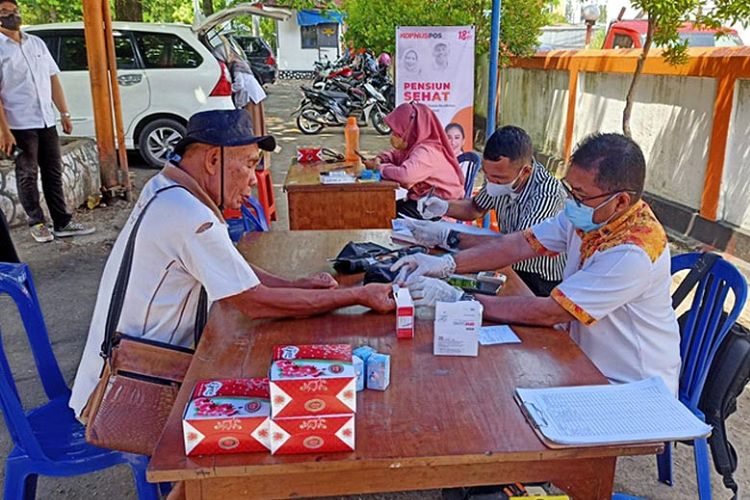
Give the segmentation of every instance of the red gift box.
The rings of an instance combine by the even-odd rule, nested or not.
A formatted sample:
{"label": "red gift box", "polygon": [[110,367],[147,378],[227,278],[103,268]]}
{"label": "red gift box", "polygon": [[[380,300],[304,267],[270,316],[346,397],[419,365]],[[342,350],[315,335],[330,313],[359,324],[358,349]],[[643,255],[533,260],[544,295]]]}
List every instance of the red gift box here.
{"label": "red gift box", "polygon": [[319,415],[329,415],[350,414],[356,412],[356,376],[352,361],[351,345],[344,344],[334,345],[288,345],[275,347],[270,374],[271,413],[273,418]]}
{"label": "red gift box", "polygon": [[310,148],[297,147],[297,162],[301,164],[321,162],[323,158],[322,157],[322,147]]}
{"label": "red gift box", "polygon": [[281,418],[272,420],[270,424],[271,448],[271,454],[293,454],[350,451],[355,450],[355,415],[328,415],[326,416]]}
{"label": "red gift box", "polygon": [[249,379],[227,379],[198,381],[183,416],[183,430],[186,454],[190,456],[269,451],[270,447],[269,431],[270,413],[268,378],[253,378]]}

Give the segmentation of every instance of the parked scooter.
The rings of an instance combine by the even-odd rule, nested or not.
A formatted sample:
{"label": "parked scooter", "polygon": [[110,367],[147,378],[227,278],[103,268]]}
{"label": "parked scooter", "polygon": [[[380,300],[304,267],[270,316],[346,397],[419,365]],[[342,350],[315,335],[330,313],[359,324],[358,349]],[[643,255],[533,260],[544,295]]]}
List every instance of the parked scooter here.
{"label": "parked scooter", "polygon": [[297,126],[304,134],[311,135],[318,134],[326,127],[344,126],[348,116],[357,116],[360,126],[367,126],[369,121],[379,134],[384,135],[390,134],[390,128],[385,122],[388,106],[386,99],[372,84],[365,82],[361,87],[352,85],[347,88],[344,83],[339,82],[340,91],[322,90],[302,86],[303,99],[299,106],[291,115],[297,117]]}

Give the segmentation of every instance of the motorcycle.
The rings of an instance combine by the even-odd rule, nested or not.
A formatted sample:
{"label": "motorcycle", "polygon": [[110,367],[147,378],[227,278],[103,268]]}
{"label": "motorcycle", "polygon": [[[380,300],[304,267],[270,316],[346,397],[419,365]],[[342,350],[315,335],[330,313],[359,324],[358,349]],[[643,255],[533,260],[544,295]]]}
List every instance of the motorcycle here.
{"label": "motorcycle", "polygon": [[297,126],[303,134],[310,135],[318,134],[326,127],[344,126],[348,116],[357,116],[359,126],[367,126],[369,121],[377,132],[382,135],[391,134],[391,129],[385,122],[388,106],[386,99],[372,84],[366,82],[361,87],[351,86],[347,88],[345,83],[339,83],[344,91],[323,90],[302,86],[303,99],[299,107],[291,114],[296,117]]}

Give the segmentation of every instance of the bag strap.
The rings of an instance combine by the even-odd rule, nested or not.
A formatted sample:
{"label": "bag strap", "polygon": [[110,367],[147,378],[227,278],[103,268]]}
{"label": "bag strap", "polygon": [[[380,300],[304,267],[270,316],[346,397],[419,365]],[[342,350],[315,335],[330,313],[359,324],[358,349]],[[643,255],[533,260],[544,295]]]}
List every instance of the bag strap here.
{"label": "bag strap", "polygon": [[[159,194],[165,191],[177,188],[187,189],[180,185],[171,185],[157,190],[141,211],[133,226],[126,245],[110,301],[105,328],[105,337],[101,347],[100,355],[106,360],[110,357],[125,298],[132,266],[135,244],[137,233],[146,211]],[[194,334],[196,345],[206,321],[207,313],[207,296],[204,288],[202,286],[199,301]]]}
{"label": "bag strap", "polygon": [[720,257],[718,254],[707,252],[709,253],[703,253],[685,278],[680,284],[672,296],[672,305],[673,309],[677,309],[693,288],[712,268],[714,264]]}

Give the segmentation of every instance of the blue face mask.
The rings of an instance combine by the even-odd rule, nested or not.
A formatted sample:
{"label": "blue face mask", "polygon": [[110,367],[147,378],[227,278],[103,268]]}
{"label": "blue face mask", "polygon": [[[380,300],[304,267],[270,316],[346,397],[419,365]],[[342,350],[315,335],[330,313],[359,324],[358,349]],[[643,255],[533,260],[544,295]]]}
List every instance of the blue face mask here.
{"label": "blue face mask", "polygon": [[584,205],[578,205],[574,199],[566,199],[564,210],[565,215],[575,227],[587,233],[598,229],[605,225],[609,220],[604,221],[598,224],[593,222],[593,217],[596,210],[605,205],[615,198],[620,193],[616,193],[608,199],[596,207],[592,207]]}

